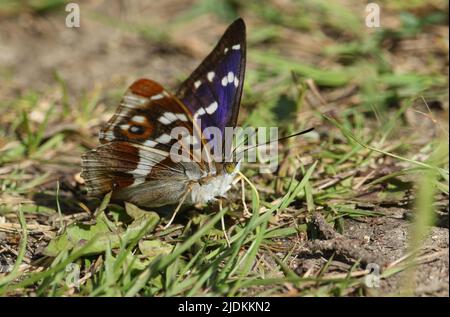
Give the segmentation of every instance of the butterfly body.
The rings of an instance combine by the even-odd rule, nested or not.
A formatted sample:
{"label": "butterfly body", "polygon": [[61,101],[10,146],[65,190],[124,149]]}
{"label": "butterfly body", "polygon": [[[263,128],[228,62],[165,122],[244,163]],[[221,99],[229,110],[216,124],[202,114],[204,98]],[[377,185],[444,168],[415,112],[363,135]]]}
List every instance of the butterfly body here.
{"label": "butterfly body", "polygon": [[[215,129],[223,135],[226,127],[235,127],[238,115],[245,70],[245,25],[242,19],[238,19],[230,26],[214,49],[185,82],[181,85],[176,94],[172,95],[159,84],[151,80],[141,79],[134,82],[126,92],[116,112],[101,131],[99,137],[101,145],[82,156],[82,176],[86,182],[88,193],[97,197],[112,191],[113,198],[130,202],[143,207],[157,207],[174,204],[188,204],[207,203],[226,194],[239,170],[238,162],[227,162],[224,155],[215,157],[211,148],[225,149],[225,141],[221,138],[212,137],[207,133],[208,129]],[[178,154],[184,150],[184,155]]]}
{"label": "butterfly body", "polygon": [[182,163],[185,170],[185,174],[164,175],[164,180],[159,181],[157,180],[143,183],[139,185],[130,187],[124,187],[113,191],[113,198],[130,202],[143,207],[160,207],[166,205],[174,205],[180,202],[184,193],[188,193],[184,202],[185,205],[205,204],[214,200],[218,197],[224,197],[225,193],[230,189],[235,177],[239,170],[238,165],[232,173],[228,173],[225,169],[219,170],[224,167],[222,163],[218,167],[218,172],[212,172],[206,173],[193,164],[187,163]]}
{"label": "butterfly body", "polygon": [[224,197],[225,193],[230,189],[235,177],[239,171],[239,164],[236,166],[234,171],[230,173],[226,171],[225,167],[222,163],[219,167],[219,172],[207,176],[199,179],[198,178],[197,182],[192,184],[190,203],[193,204],[201,203],[202,204],[215,200],[216,197]]}

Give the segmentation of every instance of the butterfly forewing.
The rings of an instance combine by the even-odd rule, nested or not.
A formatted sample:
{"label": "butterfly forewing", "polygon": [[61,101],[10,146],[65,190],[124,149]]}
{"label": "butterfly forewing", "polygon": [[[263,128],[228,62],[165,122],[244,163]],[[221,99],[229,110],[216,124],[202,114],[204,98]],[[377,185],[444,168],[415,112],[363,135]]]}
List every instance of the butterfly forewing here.
{"label": "butterfly forewing", "polygon": [[169,149],[174,140],[170,138],[171,129],[175,126],[184,126],[188,129],[192,129],[189,111],[174,97],[169,94],[162,86],[155,82],[147,79],[139,79],[132,84],[126,92],[116,112],[101,131],[99,137],[101,143],[121,140],[164,149]]}
{"label": "butterfly forewing", "polygon": [[194,118],[200,119],[202,131],[209,127],[215,127],[219,128],[224,136],[224,128],[228,126],[235,127],[237,119],[244,80],[246,53],[245,25],[242,19],[239,19],[230,25],[214,49],[197,68],[187,80],[183,82],[176,94],[179,99],[183,101],[193,114]]}

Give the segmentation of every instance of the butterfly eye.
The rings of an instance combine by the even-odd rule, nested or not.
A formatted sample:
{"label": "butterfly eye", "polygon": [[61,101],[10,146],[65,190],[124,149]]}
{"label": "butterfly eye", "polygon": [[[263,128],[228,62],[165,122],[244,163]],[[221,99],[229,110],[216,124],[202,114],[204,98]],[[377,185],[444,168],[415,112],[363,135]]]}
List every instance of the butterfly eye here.
{"label": "butterfly eye", "polygon": [[231,174],[235,171],[236,167],[236,164],[232,162],[229,162],[224,164],[224,168],[227,174]]}

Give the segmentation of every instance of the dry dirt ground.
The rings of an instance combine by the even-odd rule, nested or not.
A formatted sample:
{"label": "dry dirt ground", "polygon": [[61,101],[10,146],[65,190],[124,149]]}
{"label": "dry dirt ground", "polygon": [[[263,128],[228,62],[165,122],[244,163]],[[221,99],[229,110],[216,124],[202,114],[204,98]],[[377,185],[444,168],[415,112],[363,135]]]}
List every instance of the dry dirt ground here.
{"label": "dry dirt ground", "polygon": [[[31,88],[36,91],[43,91],[55,85],[55,72],[66,80],[71,103],[80,97],[82,92],[96,87],[100,89],[124,87],[133,80],[140,77],[148,77],[156,80],[171,88],[198,63],[225,26],[212,18],[205,17],[192,22],[173,36],[170,44],[162,45],[135,32],[122,29],[83,16],[84,12],[100,11],[106,15],[111,14],[121,17],[126,22],[129,16],[136,17],[134,23],[146,17],[156,24],[164,23],[165,17],[169,17],[174,13],[189,7],[189,1],[152,1],[145,5],[136,5],[133,12],[122,11],[121,6],[114,2],[106,4],[101,1],[92,1],[82,7],[81,29],[70,29],[64,26],[65,13],[54,12],[42,16],[27,14],[2,18],[0,22],[0,78],[9,78],[0,85],[0,94],[6,98],[12,98]],[[410,214],[410,205],[403,206],[387,206],[382,209],[388,216],[376,218],[365,218],[358,220],[346,220],[344,234],[352,243],[374,255],[380,263],[385,264],[398,260],[406,252]],[[443,199],[439,208],[438,225],[433,228],[425,244],[424,256],[421,264],[417,267],[416,284],[416,295],[449,296],[449,260],[448,203]],[[381,281],[381,288],[369,290],[375,295],[396,294],[402,281],[403,272]],[[308,268],[323,262],[324,258],[319,255],[311,259],[305,264],[306,259],[297,258],[298,266]],[[110,104],[107,114],[103,120],[110,114],[115,105]],[[337,259],[336,266],[343,263]],[[249,61],[250,69],[253,64]],[[164,15],[157,14],[164,11]]]}

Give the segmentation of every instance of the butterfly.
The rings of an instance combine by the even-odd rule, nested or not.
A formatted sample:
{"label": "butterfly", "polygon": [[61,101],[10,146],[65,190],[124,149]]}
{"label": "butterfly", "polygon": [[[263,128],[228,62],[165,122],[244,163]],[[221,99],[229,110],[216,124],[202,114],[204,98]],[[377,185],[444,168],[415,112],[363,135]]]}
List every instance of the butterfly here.
{"label": "butterfly", "polygon": [[[246,58],[246,29],[244,21],[240,17],[230,25],[213,50],[181,85],[175,94],[171,94],[158,83],[148,79],[140,79],[132,83],[124,95],[115,113],[101,130],[99,137],[100,145],[82,156],[82,175],[89,195],[100,196],[112,191],[112,199],[127,201],[142,207],[156,207],[177,204],[177,211],[181,205],[204,204],[223,196],[230,188],[240,168],[240,162],[225,160],[225,149],[227,145],[224,139],[210,135],[207,131],[213,129],[224,135],[226,127],[236,127],[244,81]],[[176,135],[172,132],[177,129],[184,132]],[[199,144],[203,151],[198,151]]]}

